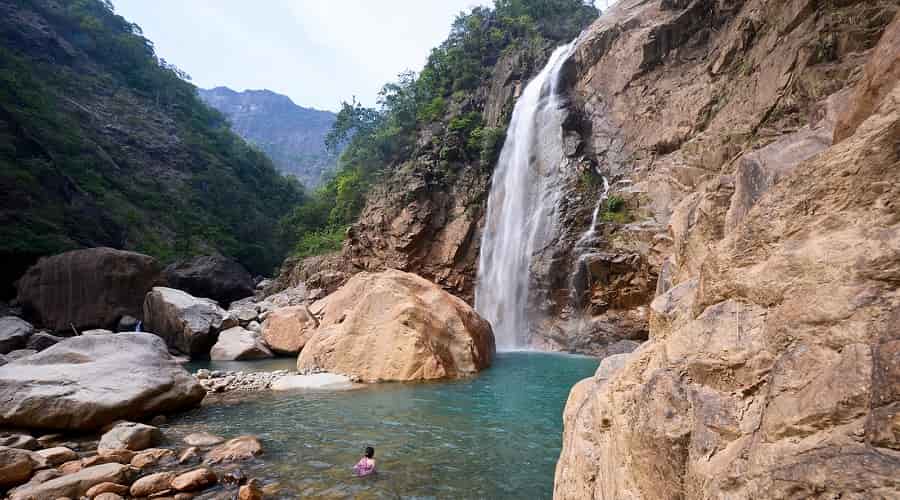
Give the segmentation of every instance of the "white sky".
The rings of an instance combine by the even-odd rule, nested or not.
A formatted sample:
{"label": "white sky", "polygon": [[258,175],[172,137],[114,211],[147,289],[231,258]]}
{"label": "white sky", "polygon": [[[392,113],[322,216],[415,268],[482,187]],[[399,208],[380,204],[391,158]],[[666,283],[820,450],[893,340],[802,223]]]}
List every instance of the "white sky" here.
{"label": "white sky", "polygon": [[145,36],[154,42],[158,55],[190,74],[194,83],[201,87],[227,86],[236,90],[267,89],[287,95],[299,105],[337,111],[341,101],[355,96],[366,105],[374,105],[378,90],[403,70],[421,70],[431,49],[446,38],[453,20],[458,13],[479,4],[491,4],[488,0],[113,0],[117,13],[141,26]]}

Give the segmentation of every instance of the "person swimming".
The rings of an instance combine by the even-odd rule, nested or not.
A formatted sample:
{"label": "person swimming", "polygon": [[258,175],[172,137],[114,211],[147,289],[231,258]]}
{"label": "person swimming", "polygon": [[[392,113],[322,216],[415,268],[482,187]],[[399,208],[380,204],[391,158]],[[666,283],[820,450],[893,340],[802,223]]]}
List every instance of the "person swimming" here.
{"label": "person swimming", "polygon": [[359,461],[353,468],[354,474],[358,477],[363,477],[375,473],[374,448],[370,446],[365,448],[364,456]]}

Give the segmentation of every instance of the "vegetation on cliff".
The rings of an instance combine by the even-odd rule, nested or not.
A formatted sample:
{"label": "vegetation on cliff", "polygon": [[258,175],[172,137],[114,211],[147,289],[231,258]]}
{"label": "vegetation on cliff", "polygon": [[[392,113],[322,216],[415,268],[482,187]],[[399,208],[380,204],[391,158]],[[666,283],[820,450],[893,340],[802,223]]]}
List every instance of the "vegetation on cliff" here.
{"label": "vegetation on cliff", "polygon": [[310,255],[339,248],[348,225],[355,221],[363,207],[370,187],[393,168],[423,155],[435,158],[443,174],[451,175],[468,166],[491,168],[501,148],[511,108],[503,110],[502,126],[490,126],[484,119],[485,95],[494,67],[505,54],[518,51],[543,54],[548,47],[572,39],[599,14],[595,7],[580,0],[495,0],[493,7],[477,7],[456,17],[448,39],[432,51],[421,73],[405,72],[382,88],[376,108],[368,108],[355,101],[344,102],[326,142],[332,148],[346,144],[334,175],[314,193],[310,202],[298,208],[285,222],[284,229],[294,234],[299,243],[296,250],[299,255]]}
{"label": "vegetation on cliff", "polygon": [[152,42],[143,37],[138,26],[115,14],[110,1],[78,0],[60,3],[43,0],[21,1],[0,1],[0,188],[5,193],[0,204],[0,255],[25,260],[75,247],[104,245],[137,250],[168,260],[180,256],[217,251],[238,259],[254,272],[267,272],[279,263],[290,244],[272,223],[304,199],[300,184],[277,173],[270,160],[232,133],[224,116],[202,104],[186,74],[156,56]]}

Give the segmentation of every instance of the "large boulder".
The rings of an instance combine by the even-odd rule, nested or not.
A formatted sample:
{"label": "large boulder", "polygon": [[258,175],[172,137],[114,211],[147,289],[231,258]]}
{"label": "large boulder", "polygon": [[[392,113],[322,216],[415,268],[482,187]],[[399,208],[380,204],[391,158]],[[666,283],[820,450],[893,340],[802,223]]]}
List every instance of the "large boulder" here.
{"label": "large boulder", "polygon": [[154,287],[146,296],[143,309],[145,330],[153,332],[164,339],[168,345],[192,357],[207,357],[219,331],[234,326],[235,322],[227,312],[210,299],[195,297],[183,291],[164,287]]}
{"label": "large boulder", "polygon": [[43,351],[0,368],[0,426],[53,429],[92,430],[121,419],[139,419],[182,410],[198,405],[206,393],[195,378],[185,371],[169,353],[163,340],[153,334],[129,333],[109,336],[84,336],[68,339]]}
{"label": "large boulder", "polygon": [[305,305],[296,305],[275,309],[269,313],[262,325],[262,336],[271,349],[278,354],[296,354],[301,351],[318,326],[318,321]]}
{"label": "large boulder", "polygon": [[17,500],[72,498],[79,498],[94,486],[105,482],[120,483],[128,482],[132,475],[132,471],[125,465],[114,463],[108,463],[85,468],[77,472],[54,479],[32,486],[28,485],[10,492],[10,500]]}
{"label": "large boulder", "polygon": [[342,374],[368,381],[395,381],[456,378],[471,375],[489,366],[495,349],[491,326],[462,300],[449,294],[435,284],[416,275],[394,270],[379,273],[358,273],[336,292],[313,305],[312,310],[321,316],[320,327],[305,345],[298,359],[298,371],[322,370]]}
{"label": "large boulder", "polygon": [[257,334],[238,326],[221,332],[217,341],[210,353],[211,360],[244,360],[263,359],[273,357],[272,353],[266,345],[260,339]]}
{"label": "large boulder", "polygon": [[186,291],[195,296],[213,299],[224,304],[253,295],[255,287],[252,276],[240,263],[222,256],[199,256],[186,261],[179,262],[166,267],[164,273],[168,286]]}
{"label": "large boulder", "polygon": [[15,350],[24,349],[26,346],[29,338],[33,333],[34,330],[31,324],[17,317],[12,316],[0,317],[0,354],[6,354]]}
{"label": "large boulder", "polygon": [[56,331],[100,327],[114,327],[123,315],[140,316],[142,303],[145,295],[160,277],[160,266],[154,258],[142,254],[101,247],[72,251],[42,259],[28,270],[18,283],[18,300],[24,308],[27,314],[31,315],[43,326]]}

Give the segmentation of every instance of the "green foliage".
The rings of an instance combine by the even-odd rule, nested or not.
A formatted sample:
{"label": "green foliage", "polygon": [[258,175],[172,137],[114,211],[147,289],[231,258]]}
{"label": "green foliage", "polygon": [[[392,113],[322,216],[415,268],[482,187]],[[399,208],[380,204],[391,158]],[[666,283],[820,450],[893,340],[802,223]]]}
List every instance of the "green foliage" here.
{"label": "green foliage", "polygon": [[612,195],[605,201],[600,214],[600,219],[606,222],[612,222],[622,224],[629,223],[632,219],[631,214],[627,211],[625,199],[617,195]]}
{"label": "green foliage", "polygon": [[304,233],[298,242],[295,249],[295,255],[302,257],[318,255],[339,250],[345,237],[347,228],[338,226],[339,227],[330,227],[323,229]]}
{"label": "green foliage", "polygon": [[9,230],[0,237],[0,252],[46,254],[83,246],[106,245],[144,251],[165,260],[216,250],[239,260],[255,273],[270,273],[293,243],[272,228],[272,223],[305,199],[300,184],[278,174],[268,159],[231,132],[224,117],[201,103],[187,74],[156,56],[151,42],[142,36],[140,28],[114,13],[109,2],[97,0],[46,1],[24,0],[12,4],[46,20],[51,30],[71,46],[43,48],[17,40],[17,17],[0,19],[0,189],[5,193],[0,203],[0,225]]}

